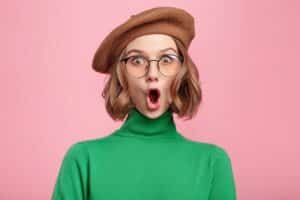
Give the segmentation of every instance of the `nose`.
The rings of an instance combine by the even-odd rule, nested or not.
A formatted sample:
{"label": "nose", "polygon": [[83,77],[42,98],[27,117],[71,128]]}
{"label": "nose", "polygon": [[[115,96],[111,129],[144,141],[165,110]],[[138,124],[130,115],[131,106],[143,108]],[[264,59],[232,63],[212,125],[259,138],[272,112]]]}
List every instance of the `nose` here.
{"label": "nose", "polygon": [[148,68],[148,71],[146,77],[147,81],[156,81],[158,80],[158,76],[159,70],[158,72],[158,68],[157,64],[158,65],[157,61],[152,61],[154,60],[150,61]]}

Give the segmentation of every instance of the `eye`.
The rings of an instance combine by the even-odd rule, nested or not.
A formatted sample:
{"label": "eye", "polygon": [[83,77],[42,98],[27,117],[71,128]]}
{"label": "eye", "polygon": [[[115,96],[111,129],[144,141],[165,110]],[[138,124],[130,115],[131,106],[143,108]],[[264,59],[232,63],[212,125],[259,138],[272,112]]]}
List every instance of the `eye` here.
{"label": "eye", "polygon": [[143,65],[145,64],[145,58],[141,56],[133,56],[128,59],[130,60],[128,60],[131,65],[136,65],[134,66]]}
{"label": "eye", "polygon": [[173,62],[176,58],[176,56],[168,54],[164,55],[161,57],[161,60],[162,64],[169,64]]}

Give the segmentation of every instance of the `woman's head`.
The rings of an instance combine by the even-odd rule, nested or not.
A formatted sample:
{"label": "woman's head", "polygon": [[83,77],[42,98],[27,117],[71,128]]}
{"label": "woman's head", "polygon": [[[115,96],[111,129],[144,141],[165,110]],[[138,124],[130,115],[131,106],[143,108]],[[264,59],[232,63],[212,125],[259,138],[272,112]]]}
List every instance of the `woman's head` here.
{"label": "woman's head", "polygon": [[[150,118],[156,118],[168,109],[170,109],[180,117],[185,117],[192,118],[196,113],[201,101],[201,89],[199,83],[199,77],[197,69],[187,53],[185,48],[177,39],[165,34],[147,34],[138,37],[128,43],[121,53],[119,57],[110,69],[110,77],[101,95],[105,98],[106,104],[106,108],[111,117],[116,120],[122,120],[131,108],[135,107],[146,116]],[[148,92],[149,88],[157,88],[160,94],[156,104],[151,103]],[[135,70],[138,63],[140,67],[144,61],[151,60],[160,60],[160,70],[156,61],[149,62],[148,70]],[[126,61],[120,61],[121,59],[131,57],[131,59]],[[133,49],[142,51],[141,52],[133,51]]]}

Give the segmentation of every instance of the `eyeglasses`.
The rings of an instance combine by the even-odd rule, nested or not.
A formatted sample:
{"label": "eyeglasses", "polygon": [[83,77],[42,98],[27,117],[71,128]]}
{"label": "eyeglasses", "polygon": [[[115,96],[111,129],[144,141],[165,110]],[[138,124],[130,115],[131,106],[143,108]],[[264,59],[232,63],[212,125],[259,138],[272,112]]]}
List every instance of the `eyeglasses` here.
{"label": "eyeglasses", "polygon": [[158,64],[158,68],[160,73],[166,76],[172,76],[176,75],[179,71],[182,65],[183,61],[183,57],[179,55],[171,54],[165,54],[158,59],[159,60],[150,60],[141,55],[137,55],[131,56],[124,58],[121,59],[120,62],[125,62],[126,70],[129,74],[137,78],[140,78],[144,76],[148,73],[150,64],[151,61],[156,61]]}

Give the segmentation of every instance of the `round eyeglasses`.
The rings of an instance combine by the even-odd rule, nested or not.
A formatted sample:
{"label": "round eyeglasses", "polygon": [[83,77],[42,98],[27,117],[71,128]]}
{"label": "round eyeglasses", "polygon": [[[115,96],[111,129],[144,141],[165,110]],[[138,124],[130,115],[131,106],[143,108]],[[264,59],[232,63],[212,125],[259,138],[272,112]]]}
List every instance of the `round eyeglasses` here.
{"label": "round eyeglasses", "polygon": [[150,64],[151,61],[156,61],[158,64],[158,68],[160,73],[166,76],[172,76],[176,75],[179,71],[182,65],[183,61],[183,57],[179,55],[171,54],[165,54],[158,59],[159,60],[150,60],[141,55],[135,55],[124,58],[121,59],[120,62],[125,62],[126,71],[131,75],[137,78],[140,78],[144,76],[148,73]]}

